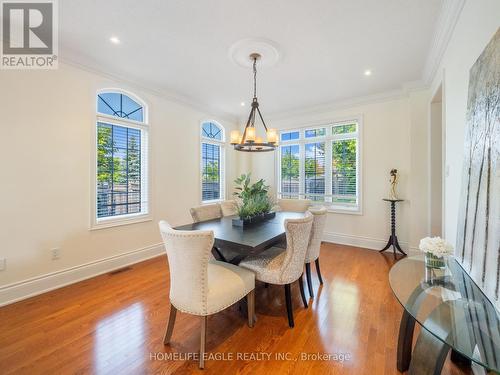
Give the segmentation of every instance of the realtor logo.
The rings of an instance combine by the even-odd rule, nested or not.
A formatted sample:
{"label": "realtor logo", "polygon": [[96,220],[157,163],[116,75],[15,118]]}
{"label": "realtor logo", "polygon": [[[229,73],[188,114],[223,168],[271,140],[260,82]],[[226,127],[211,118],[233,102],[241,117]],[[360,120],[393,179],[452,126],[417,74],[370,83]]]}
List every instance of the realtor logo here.
{"label": "realtor logo", "polygon": [[1,2],[2,36],[2,44],[0,69],[57,69],[58,42],[57,25],[57,5],[56,0],[25,1],[5,0]]}

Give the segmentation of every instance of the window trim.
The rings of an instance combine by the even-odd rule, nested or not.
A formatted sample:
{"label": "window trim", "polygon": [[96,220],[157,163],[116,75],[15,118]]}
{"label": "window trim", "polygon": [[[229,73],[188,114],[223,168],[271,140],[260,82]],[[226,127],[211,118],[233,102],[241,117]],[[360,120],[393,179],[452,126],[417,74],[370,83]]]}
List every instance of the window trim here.
{"label": "window trim", "polygon": [[[325,192],[331,192],[332,187],[331,174],[332,141],[336,140],[349,139],[357,139],[357,188],[358,204],[355,206],[344,206],[330,202],[320,202],[312,201],[312,205],[322,205],[326,207],[329,212],[343,214],[363,215],[363,156],[362,152],[363,148],[363,115],[355,115],[331,120],[327,120],[304,126],[280,129],[280,141],[282,133],[299,131],[299,139],[279,142],[279,148],[276,160],[276,177],[277,185],[276,194],[278,199],[282,196],[281,189],[281,146],[294,145],[299,145],[299,191],[298,198],[303,199],[306,197],[305,190],[304,166],[305,150],[305,144],[313,143],[325,141],[325,158],[328,162],[325,163]],[[357,133],[341,134],[332,135],[332,127],[349,123],[352,122],[357,122]],[[307,138],[305,136],[305,131],[310,130],[319,129],[326,128],[326,135]],[[355,138],[352,134],[356,134]]]}
{"label": "window trim", "polygon": [[[199,187],[198,200],[200,205],[205,205],[219,203],[226,200],[226,174],[225,170],[226,164],[226,129],[219,121],[212,119],[205,119],[199,122],[199,148],[198,146],[199,154]],[[220,146],[220,198],[211,200],[203,200],[203,161],[202,144],[205,143]],[[214,123],[220,128],[222,133],[221,140],[214,139],[203,136],[203,123]]]}
{"label": "window trim", "polygon": [[[97,90],[94,97],[95,109],[95,116],[92,124],[94,129],[91,133],[91,186],[90,223],[89,230],[96,230],[144,222],[151,221],[153,217],[151,199],[151,153],[150,142],[151,130],[149,124],[149,107],[143,100],[132,93],[119,88],[106,88]],[[141,130],[141,132],[145,132],[144,137],[141,136],[141,154],[145,154],[146,158],[145,165],[142,169],[141,184],[147,187],[144,193],[147,203],[146,212],[142,212],[101,218],[97,219],[97,126],[99,122],[119,126]],[[117,93],[129,96],[143,107],[144,122],[142,122],[101,113],[98,112],[98,95],[104,93]]]}

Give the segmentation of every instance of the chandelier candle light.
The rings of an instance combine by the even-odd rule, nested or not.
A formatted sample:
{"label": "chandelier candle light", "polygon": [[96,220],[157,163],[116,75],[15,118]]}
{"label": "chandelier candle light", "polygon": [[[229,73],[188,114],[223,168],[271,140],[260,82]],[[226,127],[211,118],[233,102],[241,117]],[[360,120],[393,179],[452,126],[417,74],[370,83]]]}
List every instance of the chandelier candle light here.
{"label": "chandelier candle light", "polygon": [[[243,137],[238,130],[231,131],[230,138],[231,143],[236,151],[255,152],[259,152],[272,151],[276,149],[278,140],[278,137],[276,129],[268,129],[259,108],[259,105],[256,94],[256,76],[257,72],[256,67],[257,60],[261,57],[259,53],[254,53],[249,56],[253,61],[254,87],[254,95],[251,106],[251,110],[244,130]],[[257,137],[255,125],[256,114],[258,114],[266,132],[267,143],[263,141],[262,137],[258,136]]]}

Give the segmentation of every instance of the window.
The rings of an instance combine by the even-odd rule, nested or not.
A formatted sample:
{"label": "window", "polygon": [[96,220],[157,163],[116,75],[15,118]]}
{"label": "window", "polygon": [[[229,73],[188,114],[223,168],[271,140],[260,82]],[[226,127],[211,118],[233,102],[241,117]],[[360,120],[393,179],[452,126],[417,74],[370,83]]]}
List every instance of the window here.
{"label": "window", "polygon": [[317,129],[313,129],[305,130],[304,135],[305,133],[305,138],[308,138],[322,136],[326,135],[326,128],[321,128]]}
{"label": "window", "polygon": [[102,92],[97,95],[97,102],[95,178],[95,196],[93,204],[95,211],[93,215],[93,227],[103,227],[147,219],[149,211],[148,176],[148,129],[144,104],[124,93],[112,91],[113,92]]}
{"label": "window", "polygon": [[299,132],[297,131],[293,131],[295,132],[291,132],[281,133],[281,141],[286,141],[295,140],[299,139]]}
{"label": "window", "polygon": [[281,190],[283,198],[298,198],[299,194],[300,183],[299,176],[299,145],[288,145],[286,146],[281,146]]}
{"label": "window", "polygon": [[305,197],[310,199],[323,201],[325,193],[325,142],[318,142],[314,143],[305,143],[305,150],[304,166],[305,170],[305,185],[304,187]]}
{"label": "window", "polygon": [[279,165],[279,198],[306,198],[324,204],[337,211],[361,213],[360,176],[360,152],[359,148],[360,138],[360,120],[357,119],[320,127],[281,132],[280,139],[281,139]]}
{"label": "window", "polygon": [[224,199],[224,131],[221,125],[212,121],[208,121],[201,124],[201,187],[202,193],[201,199],[203,203],[222,200]]}

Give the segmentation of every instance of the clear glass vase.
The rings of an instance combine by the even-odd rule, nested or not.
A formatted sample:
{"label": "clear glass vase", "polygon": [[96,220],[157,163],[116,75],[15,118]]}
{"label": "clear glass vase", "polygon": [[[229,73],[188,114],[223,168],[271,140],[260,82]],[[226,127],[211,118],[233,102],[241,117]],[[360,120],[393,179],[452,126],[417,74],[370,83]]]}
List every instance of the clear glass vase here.
{"label": "clear glass vase", "polygon": [[445,267],[445,258],[436,256],[432,253],[426,252],[425,255],[425,263],[426,267],[431,268],[440,269],[444,269]]}

